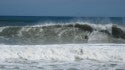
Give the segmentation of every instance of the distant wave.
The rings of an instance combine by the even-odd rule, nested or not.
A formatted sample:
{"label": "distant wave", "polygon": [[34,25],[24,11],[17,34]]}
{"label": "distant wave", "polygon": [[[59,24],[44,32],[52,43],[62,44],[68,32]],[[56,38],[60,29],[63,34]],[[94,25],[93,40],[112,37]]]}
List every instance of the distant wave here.
{"label": "distant wave", "polygon": [[0,27],[0,43],[3,44],[59,44],[76,43],[125,43],[125,30],[124,26],[113,24],[93,24],[85,23],[83,24],[77,23],[73,24],[51,24],[47,25],[47,24],[42,25],[26,26],[8,26]]}
{"label": "distant wave", "polygon": [[60,24],[75,23],[83,23],[87,22],[87,23],[102,24],[107,24],[111,23],[116,24],[124,24],[125,22],[125,17],[75,17],[61,16],[0,16],[0,26],[21,26],[34,25],[39,24],[37,25],[42,24]]}

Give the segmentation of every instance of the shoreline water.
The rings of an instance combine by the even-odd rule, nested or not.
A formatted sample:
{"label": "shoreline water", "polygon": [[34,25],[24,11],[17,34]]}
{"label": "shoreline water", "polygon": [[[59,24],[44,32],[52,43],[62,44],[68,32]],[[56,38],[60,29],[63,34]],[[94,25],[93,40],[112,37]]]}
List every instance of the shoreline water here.
{"label": "shoreline water", "polygon": [[95,70],[99,69],[100,70],[115,70],[120,69],[124,70],[125,68],[125,54],[124,56],[125,50],[125,44],[63,44],[59,45],[57,44],[55,45],[1,45],[0,48],[0,56],[1,54],[0,61],[0,69],[8,70],[12,69],[13,70],[21,70],[23,69],[30,70],[28,69],[33,70],[54,70],[88,70],[90,69]]}

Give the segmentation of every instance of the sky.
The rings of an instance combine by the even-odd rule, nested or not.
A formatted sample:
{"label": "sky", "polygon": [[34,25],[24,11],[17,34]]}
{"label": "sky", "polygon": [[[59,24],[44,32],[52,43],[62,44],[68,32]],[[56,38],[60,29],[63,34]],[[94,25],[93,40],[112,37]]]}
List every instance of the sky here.
{"label": "sky", "polygon": [[125,17],[125,0],[0,0],[0,15],[3,16],[93,16],[110,17]]}

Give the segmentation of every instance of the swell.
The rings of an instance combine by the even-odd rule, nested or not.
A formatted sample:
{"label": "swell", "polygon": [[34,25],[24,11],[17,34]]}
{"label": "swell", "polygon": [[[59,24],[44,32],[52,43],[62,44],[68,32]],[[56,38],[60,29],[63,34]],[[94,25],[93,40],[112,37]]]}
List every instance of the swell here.
{"label": "swell", "polygon": [[58,44],[75,43],[125,43],[125,31],[124,26],[117,25],[111,24],[104,24],[106,25],[100,24],[81,24],[75,23],[77,24],[62,24],[48,25],[32,26],[12,26],[0,27],[0,43],[5,44]]}

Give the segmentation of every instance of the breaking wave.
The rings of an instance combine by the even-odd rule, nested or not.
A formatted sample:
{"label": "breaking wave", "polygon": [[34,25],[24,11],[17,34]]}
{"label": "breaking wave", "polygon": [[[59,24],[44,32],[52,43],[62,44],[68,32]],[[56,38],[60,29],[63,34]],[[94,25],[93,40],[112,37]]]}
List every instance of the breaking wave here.
{"label": "breaking wave", "polygon": [[91,24],[87,23],[81,24],[75,23],[77,24],[62,24],[42,25],[26,26],[6,26],[0,27],[0,43],[3,44],[30,44],[28,45],[33,44],[31,45],[40,44],[61,44],[78,43],[125,43],[125,30],[124,26],[117,25],[113,24]]}

